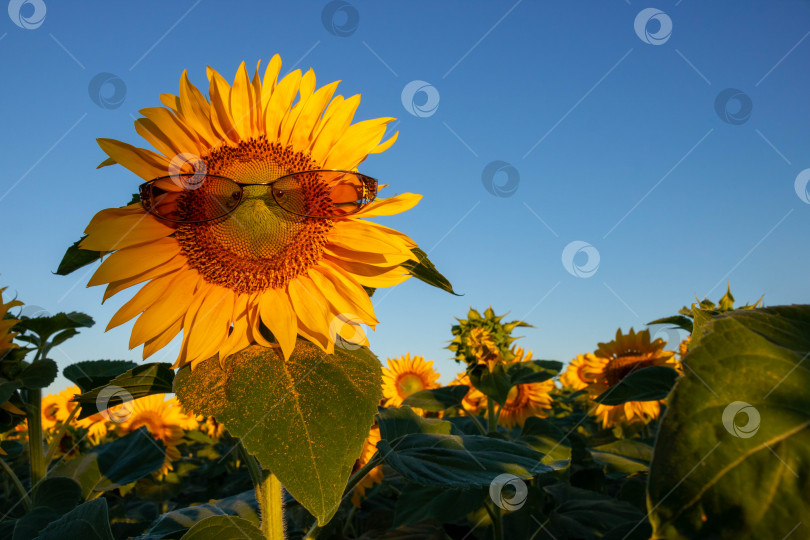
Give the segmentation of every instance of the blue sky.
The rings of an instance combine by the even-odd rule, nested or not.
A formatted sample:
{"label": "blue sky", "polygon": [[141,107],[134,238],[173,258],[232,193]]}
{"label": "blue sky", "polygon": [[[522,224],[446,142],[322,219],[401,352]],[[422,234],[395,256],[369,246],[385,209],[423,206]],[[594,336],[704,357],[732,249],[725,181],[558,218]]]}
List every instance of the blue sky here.
{"label": "blue sky", "polygon": [[[86,289],[86,270],[64,277],[52,275],[66,247],[77,239],[96,210],[126,203],[140,181],[122,167],[94,168],[105,157],[93,139],[106,136],[142,145],[131,124],[139,109],[159,105],[159,93],[176,91],[183,68],[204,89],[206,64],[231,79],[242,59],[250,66],[279,52],[283,70],[314,67],[320,85],[341,78],[340,93],[364,96],[356,119],[396,116],[400,139],[387,153],[371,156],[360,169],[390,185],[390,191],[423,193],[423,202],[409,213],[379,220],[415,238],[463,296],[455,297],[413,280],[373,297],[381,325],[371,335],[372,349],[382,360],[408,352],[434,359],[446,382],[459,369],[445,348],[455,316],[464,317],[469,306],[487,308],[533,323],[520,342],[539,358],[566,360],[611,338],[617,328],[643,327],[645,322],[672,313],[698,295],[718,299],[729,280],[739,301],[764,299],[767,305],[810,302],[808,280],[810,215],[804,170],[810,168],[810,5],[806,2],[663,1],[651,4],[630,0],[555,2],[220,2],[212,0],[134,3],[29,1],[13,0],[8,11],[23,17],[0,17],[0,48],[3,174],[0,178],[0,283],[27,303],[51,312],[77,310],[92,314],[98,324],[52,353],[61,367],[78,360],[105,358],[140,359],[140,350],[127,350],[130,324],[104,334],[108,319],[129,296],[126,292],[100,306],[102,288]],[[103,109],[91,99],[89,85],[99,73],[112,73],[126,90],[119,107]],[[178,351],[175,344],[152,359],[172,362]],[[495,161],[498,172],[487,181],[481,175]]]}

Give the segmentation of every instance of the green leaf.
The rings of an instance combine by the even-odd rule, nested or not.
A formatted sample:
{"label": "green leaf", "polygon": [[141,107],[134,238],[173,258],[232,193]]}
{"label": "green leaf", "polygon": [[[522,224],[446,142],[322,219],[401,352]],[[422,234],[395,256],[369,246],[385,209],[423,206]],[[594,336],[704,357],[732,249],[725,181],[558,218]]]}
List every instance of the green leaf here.
{"label": "green leaf", "polygon": [[494,364],[492,371],[485,365],[481,364],[475,365],[468,370],[469,377],[473,386],[490,398],[494,400],[502,406],[505,404],[512,386],[511,380],[502,363]]}
{"label": "green leaf", "polygon": [[32,332],[39,337],[40,343],[44,343],[53,335],[64,330],[82,328],[88,328],[94,325],[94,320],[90,316],[80,312],[73,312],[67,313],[61,312],[51,316],[30,318],[23,316],[19,322],[14,326],[14,331],[21,332]]}
{"label": "green leaf", "polygon": [[4,403],[10,399],[19,386],[16,381],[12,381],[1,379],[0,382],[0,404]]}
{"label": "green leaf", "polygon": [[144,427],[113,442],[94,447],[91,451],[69,460],[61,462],[53,468],[50,474],[72,478],[82,487],[82,497],[86,498],[95,492],[107,491],[136,481],[161,468],[165,458],[165,448],[161,440],[155,440]]}
{"label": "green leaf", "polygon": [[58,275],[65,276],[83,267],[100,260],[104,252],[81,249],[78,245],[87,237],[84,235],[67,249],[55,273]]}
{"label": "green leaf", "polygon": [[810,372],[807,361],[810,350],[810,306],[803,305],[729,311],[705,322],[698,337],[693,337],[687,362],[689,368],[670,396],[668,409],[661,421],[650,472],[648,498],[655,536],[670,538],[700,538],[717,537],[741,539],[782,538],[790,535],[803,516],[810,515],[809,485],[810,469]]}
{"label": "green leaf", "polygon": [[252,346],[228,358],[224,370],[215,357],[204,361],[191,370],[183,367],[175,379],[175,391],[186,409],[198,414],[211,415],[224,424],[232,435],[239,437],[248,451],[257,457],[263,468],[273,472],[293,497],[324,524],[333,516],[339,505],[352,468],[372,425],[376,406],[382,396],[380,362],[367,348],[348,350],[337,348],[334,355],[327,355],[306,340],[300,339],[290,359],[286,362],[278,349]]}
{"label": "green leaf", "polygon": [[217,515],[225,515],[236,516],[246,520],[255,526],[260,526],[260,521],[258,511],[258,503],[255,497],[255,491],[251,490],[240,494],[219,500],[213,500],[206,504],[192,506],[169,512],[158,517],[146,533],[138,538],[138,540],[159,540],[167,536],[177,536],[177,534],[187,530],[197,523],[209,517]]}
{"label": "green leaf", "polygon": [[73,480],[69,478],[56,476],[45,478],[38,486],[35,492],[32,503],[32,508],[39,507],[47,507],[62,515],[71,510],[78,505],[81,500],[81,487]]}
{"label": "green leaf", "polygon": [[560,468],[566,465],[571,456],[571,445],[562,429],[547,420],[533,416],[526,419],[518,441],[544,454],[542,463],[556,468]]}
{"label": "green leaf", "polygon": [[460,406],[469,389],[467,385],[455,385],[429,390],[423,390],[410,395],[403,402],[404,406],[414,407],[433,412],[440,412],[450,408]]}
{"label": "green leaf", "polygon": [[413,260],[404,261],[401,266],[408,270],[414,277],[428,284],[460,297],[456,292],[455,293],[451,284],[436,268],[434,264],[430,261],[426,253],[417,247],[411,250],[414,256]]}
{"label": "green leaf", "polygon": [[227,539],[264,540],[264,537],[261,531],[249,521],[238,517],[224,516],[211,516],[197,523],[182,536],[180,540],[222,540]]}
{"label": "green leaf", "polygon": [[500,474],[508,473],[526,479],[551,470],[540,462],[543,456],[538,452],[518,443],[477,435],[454,435],[417,433],[402,436],[392,441],[383,439],[377,443],[378,451],[386,463],[409,481],[422,485],[465,488],[477,486],[486,487]]}
{"label": "green leaf", "polygon": [[506,372],[511,382],[512,386],[523,384],[542,382],[552,378],[558,374],[562,369],[562,363],[558,361],[544,360],[534,360],[523,362],[516,362],[508,365]]}
{"label": "green leaf", "polygon": [[416,484],[408,484],[397,497],[393,527],[411,523],[415,524],[430,519],[434,519],[444,523],[453,522],[482,507],[485,502],[489,500],[488,488],[474,488],[466,489],[429,486],[423,486]]}
{"label": "green leaf", "polygon": [[682,329],[691,334],[693,327],[693,323],[691,318],[681,315],[674,316],[657,319],[647,323],[647,326],[662,324],[668,324]]}
{"label": "green leaf", "polygon": [[129,370],[137,368],[138,364],[132,361],[118,360],[104,360],[97,360],[83,361],[67,366],[63,371],[63,375],[69,380],[79,386],[83,393],[95,388],[107,385],[116,377]]}
{"label": "green leaf", "polygon": [[44,388],[51,384],[55,379],[58,372],[57,366],[54,360],[46,358],[36,361],[27,367],[17,376],[17,380],[20,386],[27,388],[39,389]]}
{"label": "green leaf", "polygon": [[565,483],[557,483],[544,488],[552,497],[558,505],[549,515],[549,527],[557,532],[555,536],[563,538],[583,538],[594,539],[601,538],[604,533],[616,527],[630,523],[634,525],[643,523],[644,515],[629,503],[617,500],[612,497],[584,489],[573,487]]}
{"label": "green leaf", "polygon": [[606,405],[619,405],[629,401],[657,401],[667,397],[679,376],[676,370],[667,366],[650,366],[633,371],[626,376],[617,384],[595,398],[595,402]]}
{"label": "green leaf", "polygon": [[640,472],[647,471],[653,454],[653,448],[649,445],[637,440],[629,439],[622,439],[611,443],[595,447],[590,450],[592,457],[597,461],[608,466],[608,472],[616,472],[630,474]]}
{"label": "green leaf", "polygon": [[377,417],[377,422],[380,429],[381,439],[394,440],[405,435],[416,433],[455,434],[462,434],[453,424],[444,420],[428,418],[423,418],[412,411],[410,407],[404,406],[397,408],[381,408]]}
{"label": "green leaf", "polygon": [[74,400],[83,405],[78,418],[82,419],[105,409],[122,403],[129,400],[156,394],[172,393],[175,374],[169,363],[152,363],[138,366],[115,377],[106,384],[83,393]]}
{"label": "green leaf", "polygon": [[102,498],[81,504],[57,520],[50,523],[42,530],[36,540],[62,540],[78,538],[85,540],[113,540],[113,535],[110,527],[106,500]]}

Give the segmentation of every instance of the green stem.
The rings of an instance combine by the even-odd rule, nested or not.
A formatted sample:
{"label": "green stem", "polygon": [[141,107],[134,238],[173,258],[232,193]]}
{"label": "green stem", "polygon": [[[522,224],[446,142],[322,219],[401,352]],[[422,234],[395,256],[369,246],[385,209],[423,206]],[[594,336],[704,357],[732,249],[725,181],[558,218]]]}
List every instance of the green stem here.
{"label": "green stem", "polygon": [[264,536],[267,540],[284,540],[285,536],[284,531],[282,494],[281,484],[277,477],[268,471],[264,471],[264,479],[256,490],[261,512],[261,529]]}
{"label": "green stem", "polygon": [[262,483],[263,477],[262,471],[255,457],[249,454],[241,442],[242,441],[237,439],[238,448],[242,459],[245,463],[252,481],[257,489],[259,489]]}
{"label": "green stem", "polygon": [[484,507],[491,519],[493,528],[493,536],[494,540],[502,540],[503,534],[501,517],[500,510],[497,506],[491,509],[488,504],[484,504]]}
{"label": "green stem", "polygon": [[[354,474],[350,478],[344,491],[343,499],[350,493],[363,478],[375,468],[382,464],[383,460],[379,452],[376,452],[369,461]],[[305,536],[305,540],[314,540],[319,533],[320,529],[317,519]]]}
{"label": "green stem", "polygon": [[24,487],[17,476],[10,467],[5,461],[4,459],[0,458],[0,467],[7,473],[15,487],[19,493],[22,500],[27,510],[30,509],[31,503],[30,499]]}
{"label": "green stem", "polygon": [[497,432],[497,418],[495,414],[495,403],[492,398],[488,398],[487,403],[487,409],[488,429],[490,433]]}
{"label": "green stem", "polygon": [[32,490],[34,490],[40,481],[44,478],[46,471],[43,448],[43,438],[41,420],[41,389],[28,389],[28,402],[27,413],[29,445],[29,454],[31,470],[31,482]]}
{"label": "green stem", "polygon": [[68,418],[62,424],[59,431],[50,446],[44,459],[46,467],[51,461],[69,425],[81,408],[77,405],[71,412]]}
{"label": "green stem", "polygon": [[474,415],[469,411],[465,408],[463,404],[459,405],[463,411],[473,420],[476,426],[483,435],[487,435],[487,431],[478,419],[476,415]]}

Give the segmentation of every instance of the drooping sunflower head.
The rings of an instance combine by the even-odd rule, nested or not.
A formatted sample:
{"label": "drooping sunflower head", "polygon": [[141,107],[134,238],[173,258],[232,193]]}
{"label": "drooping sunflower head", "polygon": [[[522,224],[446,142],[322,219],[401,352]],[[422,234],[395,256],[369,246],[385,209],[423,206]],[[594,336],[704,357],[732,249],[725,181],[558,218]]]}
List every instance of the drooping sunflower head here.
{"label": "drooping sunflower head", "polygon": [[3,294],[7,288],[0,288],[0,359],[10,350],[19,347],[12,341],[17,334],[10,330],[20,321],[11,317],[8,312],[11,308],[23,305],[23,303],[17,300],[11,300],[6,303],[3,299]]}
{"label": "drooping sunflower head", "polygon": [[[107,284],[106,298],[131,286],[146,283],[113,317],[108,329],[138,317],[132,330],[130,348],[144,344],[144,359],[163,347],[182,331],[183,340],[176,366],[197,363],[219,353],[220,360],[250,344],[271,345],[262,331],[269,330],[288,359],[300,334],[331,354],[337,341],[368,344],[359,324],[374,326],[378,323],[366,289],[396,285],[411,276],[400,264],[412,259],[416,244],[405,235],[362,218],[396,214],[413,207],[421,197],[409,193],[368,203],[374,196],[372,187],[336,184],[335,175],[307,173],[288,181],[288,174],[330,169],[353,171],[370,154],[384,151],[396,140],[396,133],[383,142],[389,117],[352,123],[361,98],[335,95],[337,82],[317,88],[314,71],[294,71],[279,80],[281,60],[275,55],[260,77],[260,65],[251,79],[243,62],[232,85],[209,67],[207,98],[182,75],[178,95],[162,94],[163,107],[144,108],[134,128],[156,151],[140,148],[112,139],[98,139],[109,158],[102,165],[121,164],[146,181],[162,178],[142,188],[143,203],[100,211],[90,222],[81,248],[111,253],[90,280],[90,285]],[[295,210],[324,204],[324,194],[347,190],[364,203],[360,210],[327,218]],[[172,212],[177,212],[183,219],[171,221]],[[202,222],[194,216],[211,216]]]}
{"label": "drooping sunflower head", "polygon": [[[523,426],[527,418],[533,416],[544,417],[548,416],[548,412],[552,407],[553,399],[550,394],[555,388],[553,380],[549,379],[541,382],[515,385],[511,388],[508,394],[506,402],[502,409],[498,420],[501,425],[508,427]],[[525,352],[522,348],[516,348],[512,349],[515,356],[514,362],[527,362],[532,360],[532,351]]]}
{"label": "drooping sunflower head", "polygon": [[467,319],[457,319],[459,324],[453,326],[451,331],[454,337],[447,349],[455,352],[455,360],[470,365],[485,363],[491,368],[496,362],[508,362],[514,360],[514,355],[510,348],[517,338],[510,335],[516,327],[530,327],[527,323],[517,320],[506,323],[501,322],[505,315],[496,316],[492,308],[488,307],[482,316],[477,310],[470,308]]}
{"label": "drooping sunflower head", "polygon": [[387,407],[399,407],[405,399],[412,394],[424,390],[437,388],[439,375],[433,368],[433,361],[425,361],[424,357],[415,355],[412,358],[408,352],[403,356],[387,360],[388,367],[383,369],[383,404]]}

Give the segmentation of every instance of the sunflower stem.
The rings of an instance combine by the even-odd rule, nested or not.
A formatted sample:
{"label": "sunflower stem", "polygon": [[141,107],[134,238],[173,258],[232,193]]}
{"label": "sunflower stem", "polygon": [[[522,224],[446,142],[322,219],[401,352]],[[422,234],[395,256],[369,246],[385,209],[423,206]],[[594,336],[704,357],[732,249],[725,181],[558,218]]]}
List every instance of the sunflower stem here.
{"label": "sunflower stem", "polygon": [[47,467],[54,455],[69,425],[80,410],[80,406],[76,406],[70,413],[67,419],[62,424],[59,431],[49,447],[46,455],[44,459],[45,465]]}
{"label": "sunflower stem", "polygon": [[[31,471],[31,488],[33,492],[39,483],[44,477],[46,473],[46,469],[44,457],[44,445],[41,421],[41,408],[42,396],[41,389],[27,389],[27,405],[26,412],[28,427],[29,449],[29,456]],[[37,351],[32,363],[39,361],[44,355],[44,343]]]}
{"label": "sunflower stem", "polygon": [[237,439],[237,443],[240,455],[247,468],[252,481],[257,490],[259,489],[262,483],[263,477],[262,471],[255,457],[248,453],[246,449],[239,439]]}
{"label": "sunflower stem", "polygon": [[275,475],[268,471],[263,471],[264,478],[256,490],[261,512],[261,529],[264,536],[267,540],[284,540],[285,536],[284,530],[283,513],[282,488],[279,480]]}
{"label": "sunflower stem", "polygon": [[493,433],[497,431],[497,418],[495,412],[495,402],[491,398],[487,400],[487,411],[488,427],[489,433]]}

